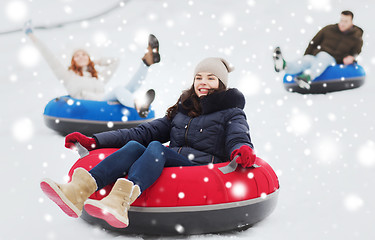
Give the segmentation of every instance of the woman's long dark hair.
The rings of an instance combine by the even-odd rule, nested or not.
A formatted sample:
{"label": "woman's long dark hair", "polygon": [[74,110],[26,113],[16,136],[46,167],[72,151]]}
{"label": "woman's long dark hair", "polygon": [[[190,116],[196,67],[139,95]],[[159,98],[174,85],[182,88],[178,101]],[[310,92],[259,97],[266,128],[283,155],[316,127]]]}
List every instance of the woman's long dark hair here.
{"label": "woman's long dark hair", "polygon": [[[194,82],[190,88],[190,89],[183,91],[183,92],[176,103],[172,106],[167,109],[166,113],[167,119],[171,119],[176,115],[178,111],[179,105],[183,107],[184,109],[188,111],[188,116],[192,117],[196,117],[202,114],[202,109],[200,103],[200,99],[196,94],[194,88]],[[218,92],[222,92],[226,90],[227,89],[225,85],[219,80],[219,87],[216,89],[210,89],[207,95]],[[205,96],[200,97],[203,98],[207,96]],[[191,101],[186,101],[189,100]]]}

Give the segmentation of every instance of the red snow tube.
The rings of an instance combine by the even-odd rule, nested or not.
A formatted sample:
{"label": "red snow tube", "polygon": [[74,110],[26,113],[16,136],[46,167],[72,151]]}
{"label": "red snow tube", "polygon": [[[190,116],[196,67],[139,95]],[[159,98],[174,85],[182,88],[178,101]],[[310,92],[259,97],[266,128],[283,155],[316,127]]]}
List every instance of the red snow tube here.
{"label": "red snow tube", "polygon": [[[269,165],[261,159],[257,157],[255,167],[249,168],[238,167],[234,172],[223,174],[218,168],[229,164],[224,163],[187,167],[173,167],[165,168],[157,181],[142,193],[138,199],[134,202],[129,210],[129,226],[123,229],[113,228],[103,220],[92,217],[84,211],[81,217],[86,221],[114,231],[129,234],[168,235],[184,235],[220,232],[247,228],[267,217],[272,212],[276,205],[279,187],[278,177]],[[81,167],[90,170],[106,157],[118,149],[99,149],[91,151],[89,155],[78,160],[69,171],[70,178],[75,168]],[[93,199],[101,199],[109,193],[113,185],[109,185],[89,197]]]}

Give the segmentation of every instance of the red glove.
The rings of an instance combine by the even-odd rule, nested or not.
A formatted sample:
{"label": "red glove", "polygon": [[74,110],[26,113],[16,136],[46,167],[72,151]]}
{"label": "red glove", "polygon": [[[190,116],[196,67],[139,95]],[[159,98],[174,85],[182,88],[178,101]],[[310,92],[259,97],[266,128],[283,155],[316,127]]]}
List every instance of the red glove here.
{"label": "red glove", "polygon": [[94,149],[95,149],[97,144],[95,139],[93,138],[88,137],[78,132],[74,132],[70,134],[68,134],[65,138],[65,146],[66,148],[70,148],[74,147],[76,142],[78,142],[84,147],[88,150],[90,151]]}
{"label": "red glove", "polygon": [[256,158],[256,156],[253,150],[253,149],[246,145],[244,145],[239,148],[239,149],[234,150],[231,154],[231,160],[233,160],[235,156],[239,156],[236,160],[236,162],[246,168],[246,167],[250,167],[254,165]]}

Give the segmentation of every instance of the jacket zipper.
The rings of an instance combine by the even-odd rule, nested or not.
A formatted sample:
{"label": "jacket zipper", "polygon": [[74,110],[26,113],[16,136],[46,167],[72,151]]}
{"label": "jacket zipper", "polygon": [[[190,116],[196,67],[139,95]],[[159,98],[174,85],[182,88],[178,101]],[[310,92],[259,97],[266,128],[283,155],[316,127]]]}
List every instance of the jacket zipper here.
{"label": "jacket zipper", "polygon": [[193,118],[190,118],[190,119],[186,127],[185,136],[185,145],[188,146],[187,135],[190,124]]}
{"label": "jacket zipper", "polygon": [[[192,119],[191,117],[188,123],[185,127],[186,128],[185,133],[185,137],[184,135],[185,141],[185,146],[188,146],[187,137],[188,130],[191,122],[192,120]],[[180,147],[177,152],[180,153],[182,149],[182,147]]]}

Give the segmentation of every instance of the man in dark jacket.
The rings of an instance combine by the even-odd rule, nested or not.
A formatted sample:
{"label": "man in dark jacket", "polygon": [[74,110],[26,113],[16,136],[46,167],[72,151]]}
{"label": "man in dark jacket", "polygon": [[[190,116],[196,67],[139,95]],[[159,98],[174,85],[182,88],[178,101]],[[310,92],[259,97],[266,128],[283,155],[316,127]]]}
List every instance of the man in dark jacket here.
{"label": "man in dark jacket", "polygon": [[278,72],[285,69],[287,74],[300,74],[296,76],[295,80],[301,88],[309,89],[311,81],[322,74],[327,67],[331,65],[340,64],[348,65],[354,63],[361,50],[363,43],[362,37],[363,33],[363,30],[357,26],[353,25],[353,14],[350,10],[341,12],[340,23],[329,25],[320,30],[310,42],[302,58],[296,61],[286,62],[283,57],[279,47],[276,48],[273,55],[275,71]]}

